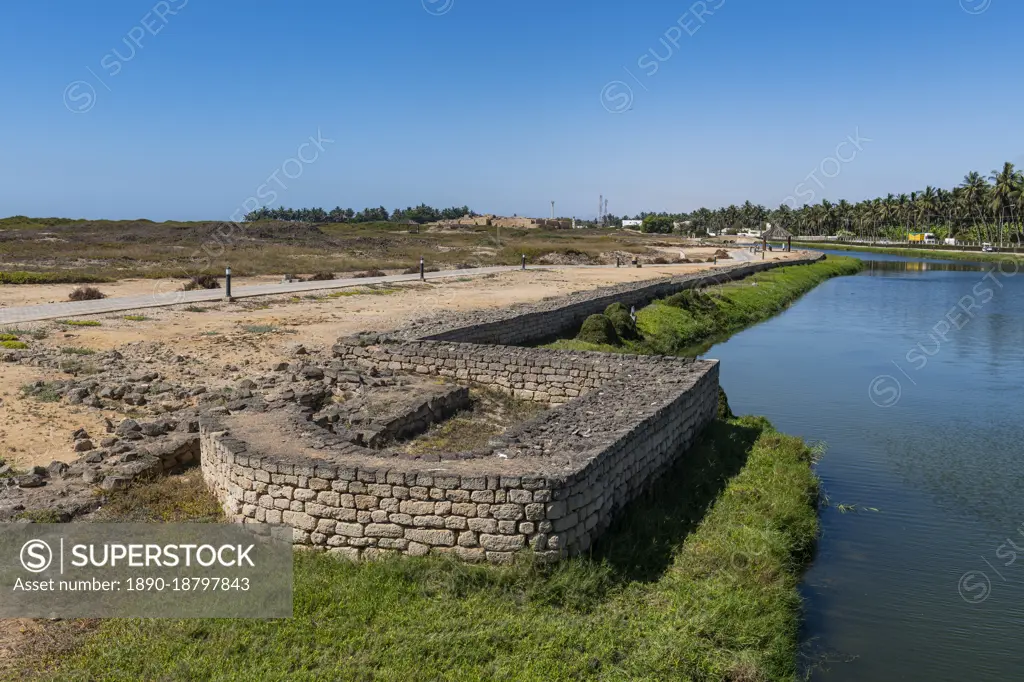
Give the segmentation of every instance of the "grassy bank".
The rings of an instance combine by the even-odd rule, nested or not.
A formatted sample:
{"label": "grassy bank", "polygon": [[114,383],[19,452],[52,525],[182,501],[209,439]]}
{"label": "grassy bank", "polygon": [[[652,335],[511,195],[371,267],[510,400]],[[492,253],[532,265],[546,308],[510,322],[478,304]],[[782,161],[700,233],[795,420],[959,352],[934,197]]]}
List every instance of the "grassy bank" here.
{"label": "grassy bank", "polygon": [[525,563],[510,567],[471,566],[437,558],[401,558],[381,563],[347,564],[323,555],[296,556],[295,617],[289,620],[108,620],[71,654],[51,663],[48,679],[71,680],[200,679],[219,680],[532,680],[611,679],[795,680],[800,600],[796,587],[815,542],[817,483],[811,471],[812,452],[798,439],[778,434],[764,419],[744,418],[714,422],[700,443],[646,497],[632,505],[590,555],[544,569]]}
{"label": "grassy bank", "polygon": [[636,326],[638,338],[611,339],[612,343],[598,343],[577,339],[561,340],[549,345],[552,349],[589,350],[646,354],[687,354],[704,343],[738,331],[750,325],[770,318],[825,280],[838,276],[853,274],[861,270],[862,264],[858,259],[844,257],[831,257],[815,264],[783,267],[755,274],[745,279],[707,288],[699,292],[687,291],[654,303],[638,311]]}
{"label": "grassy bank", "polygon": [[822,243],[800,242],[800,246],[809,248],[848,251],[872,252],[910,257],[985,263],[1012,260],[1019,262],[1024,262],[1024,254],[1005,252],[990,253],[977,251],[954,251],[943,249],[936,249],[868,246],[854,245],[837,242],[826,242]]}

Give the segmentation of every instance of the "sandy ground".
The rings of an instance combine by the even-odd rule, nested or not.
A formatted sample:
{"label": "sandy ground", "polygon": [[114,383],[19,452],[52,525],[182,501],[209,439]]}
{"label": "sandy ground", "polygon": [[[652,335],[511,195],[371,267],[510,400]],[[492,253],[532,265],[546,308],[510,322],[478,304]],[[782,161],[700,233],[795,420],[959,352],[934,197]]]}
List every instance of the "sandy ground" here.
{"label": "sandy ground", "polygon": [[[10,307],[67,302],[69,293],[81,285],[69,284],[49,284],[45,285],[0,285],[0,307]],[[128,279],[115,282],[91,285],[99,289],[109,297],[122,297],[139,295],[160,294],[181,290],[183,283],[182,279]],[[263,284],[281,283],[281,276],[257,276],[255,277],[233,277],[232,282],[235,287]]]}
{"label": "sandy ground", "polygon": [[[144,359],[146,368],[161,372],[166,379],[187,385],[201,382],[214,387],[228,366],[237,366],[244,372],[258,373],[270,362],[291,357],[291,349],[301,342],[311,351],[328,351],[338,337],[365,331],[388,331],[413,321],[452,311],[494,308],[624,282],[656,278],[714,267],[702,264],[679,267],[608,268],[518,271],[430,283],[405,284],[367,289],[309,292],[300,296],[280,296],[245,299],[231,304],[218,302],[195,307],[177,306],[83,317],[101,322],[99,327],[68,327],[52,322],[28,323],[25,328],[46,330],[46,339],[26,341],[55,348],[70,346],[99,350],[134,348]],[[92,408],[20,398],[19,387],[34,381],[62,378],[60,371],[0,363],[0,457],[20,467],[74,459],[69,433],[82,426],[91,434],[102,434],[105,416],[117,422],[122,416]],[[146,317],[141,322],[124,319],[133,312]],[[176,354],[185,357],[184,363],[167,361]],[[787,254],[773,253],[768,258],[785,258]],[[26,298],[40,294],[28,290]],[[26,286],[29,290],[50,287]],[[126,281],[124,287],[138,286]]]}

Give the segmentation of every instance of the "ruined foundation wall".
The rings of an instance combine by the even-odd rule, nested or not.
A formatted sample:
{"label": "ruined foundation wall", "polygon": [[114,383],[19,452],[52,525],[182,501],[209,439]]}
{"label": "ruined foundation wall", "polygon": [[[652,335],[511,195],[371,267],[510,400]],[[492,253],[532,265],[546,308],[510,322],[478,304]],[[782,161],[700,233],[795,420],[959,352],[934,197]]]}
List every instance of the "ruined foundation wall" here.
{"label": "ruined foundation wall", "polygon": [[396,332],[339,339],[334,358],[347,365],[502,388],[519,397],[553,405],[547,412],[492,439],[484,450],[443,455],[430,462],[308,435],[319,428],[300,415],[269,408],[262,413],[205,415],[200,423],[203,473],[230,517],[238,522],[287,524],[294,529],[295,544],[326,550],[353,559],[371,559],[397,552],[412,555],[447,552],[472,561],[506,562],[527,548],[544,560],[556,560],[586,551],[630,501],[684,455],[717,414],[718,361],[566,351],[523,347],[566,332],[615,301],[638,307],[687,288],[706,286],[769,268],[817,261],[815,256],[801,261],[742,264],[711,273],[609,287],[506,309],[469,313],[414,325]]}
{"label": "ruined foundation wall", "polygon": [[[643,400],[625,401],[632,413],[603,441],[565,467],[548,457],[490,458],[486,467],[462,472],[458,463],[431,466],[371,458],[342,463],[305,456],[285,457],[259,454],[259,446],[239,439],[229,425],[211,420],[204,421],[202,439],[204,477],[234,521],[254,523],[283,523],[293,527],[295,544],[322,548],[349,558],[378,558],[394,551],[408,554],[451,553],[469,561],[511,562],[515,552],[528,548],[548,562],[586,551],[621,509],[691,446],[704,426],[714,418],[717,402],[718,364],[709,361],[691,370],[692,379],[677,388]],[[531,447],[528,432],[519,444],[528,451]],[[591,428],[586,422],[579,422],[577,430]]]}

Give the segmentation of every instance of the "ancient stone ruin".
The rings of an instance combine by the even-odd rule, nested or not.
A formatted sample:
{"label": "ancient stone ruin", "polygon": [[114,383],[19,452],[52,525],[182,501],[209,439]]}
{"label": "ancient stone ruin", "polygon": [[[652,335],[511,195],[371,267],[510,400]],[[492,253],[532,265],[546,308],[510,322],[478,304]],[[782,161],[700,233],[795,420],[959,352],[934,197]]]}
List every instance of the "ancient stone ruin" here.
{"label": "ancient stone ruin", "polygon": [[[717,272],[615,286],[501,310],[466,314],[418,324],[397,332],[339,339],[324,375],[323,389],[301,401],[273,391],[241,410],[224,409],[200,415],[201,457],[204,476],[232,519],[240,522],[281,523],[294,527],[294,543],[322,549],[353,559],[375,558],[398,552],[413,555],[449,552],[469,561],[507,562],[525,548],[550,562],[585,551],[632,499],[684,454],[717,412],[718,361],[561,351],[527,347],[572,331],[588,316],[615,302],[638,307],[678,291],[743,277],[778,264],[770,262],[731,267]],[[418,456],[394,444],[444,420],[466,403],[465,386],[493,386],[551,409],[490,439],[485,448]],[[357,369],[403,394],[367,420],[353,419],[351,405],[330,400],[342,376]],[[364,392],[360,400],[374,402],[373,390]]]}

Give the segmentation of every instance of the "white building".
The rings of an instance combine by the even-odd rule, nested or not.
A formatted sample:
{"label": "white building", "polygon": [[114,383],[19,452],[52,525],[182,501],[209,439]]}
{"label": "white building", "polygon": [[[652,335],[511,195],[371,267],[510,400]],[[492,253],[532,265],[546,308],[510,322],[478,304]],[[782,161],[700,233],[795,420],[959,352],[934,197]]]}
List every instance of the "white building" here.
{"label": "white building", "polygon": [[622,220],[622,228],[638,228],[642,226],[643,222],[642,220],[634,220]]}

